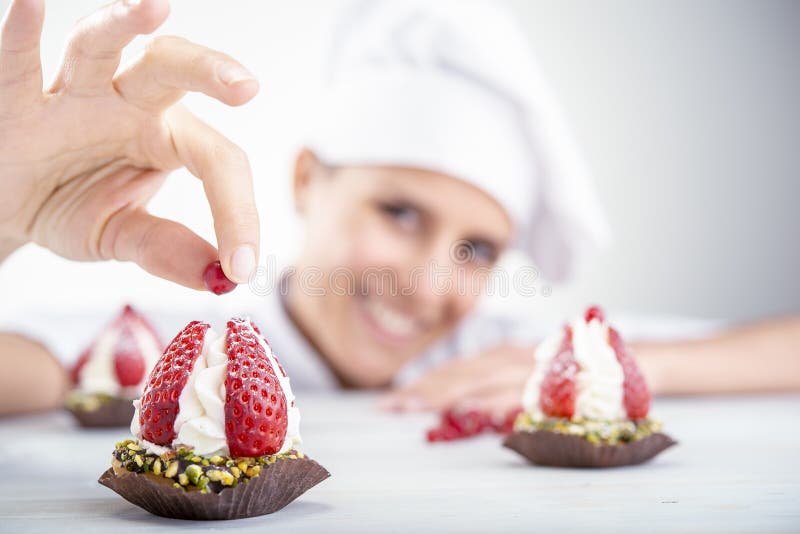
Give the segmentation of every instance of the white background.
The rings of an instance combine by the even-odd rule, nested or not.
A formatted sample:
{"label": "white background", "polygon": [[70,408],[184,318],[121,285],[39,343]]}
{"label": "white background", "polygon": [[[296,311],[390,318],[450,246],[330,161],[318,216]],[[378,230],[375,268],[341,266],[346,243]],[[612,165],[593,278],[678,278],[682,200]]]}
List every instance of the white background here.
{"label": "white background", "polygon": [[[587,301],[598,301],[615,311],[739,319],[800,310],[800,253],[798,247],[800,181],[797,170],[800,129],[800,62],[796,61],[800,43],[800,3],[788,1],[653,1],[554,2],[515,0],[511,4],[561,99],[594,171],[612,223],[615,243],[570,286],[555,286],[551,297],[513,300],[512,309],[551,318],[574,312]],[[323,59],[324,36],[340,1],[228,1],[173,0],[172,16],[158,33],[174,33],[235,55],[259,77],[263,90],[253,103],[234,111],[197,94],[188,96],[189,106],[247,150],[256,176],[266,254],[273,253],[281,265],[289,262],[300,234],[289,201],[289,169]],[[114,308],[127,300],[146,308],[167,307],[180,310],[217,305],[232,311],[259,302],[244,288],[222,299],[154,279],[128,264],[83,264],[68,262],[30,245],[0,265],[0,317],[45,309],[57,313]],[[178,219],[213,242],[209,212],[199,184],[185,172],[176,172],[150,205],[153,212]],[[105,2],[97,0],[49,0],[42,53],[46,76],[54,73],[66,35],[75,20]],[[139,38],[125,56],[129,57],[146,42]]]}

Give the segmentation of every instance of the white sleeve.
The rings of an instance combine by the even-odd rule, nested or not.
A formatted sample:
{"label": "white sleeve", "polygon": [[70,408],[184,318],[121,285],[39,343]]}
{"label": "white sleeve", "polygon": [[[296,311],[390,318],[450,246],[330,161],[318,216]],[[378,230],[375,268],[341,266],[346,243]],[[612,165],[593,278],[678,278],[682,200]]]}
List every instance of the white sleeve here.
{"label": "white sleeve", "polygon": [[75,362],[80,354],[90,343],[94,336],[98,333],[109,316],[116,311],[100,311],[65,314],[56,314],[48,311],[14,310],[13,313],[7,313],[0,317],[0,331],[17,334],[43,344],[64,366],[69,366]]}
{"label": "white sleeve", "polygon": [[[19,309],[11,311],[7,310],[0,311],[0,332],[16,333],[42,344],[65,366],[69,366],[76,362],[82,351],[86,349],[107,324],[120,314],[123,305],[95,310],[57,313],[49,311]],[[182,328],[192,320],[201,319],[217,325],[218,314],[200,314],[196,311],[184,311],[148,309],[135,306],[157,331],[162,342],[167,345]]]}

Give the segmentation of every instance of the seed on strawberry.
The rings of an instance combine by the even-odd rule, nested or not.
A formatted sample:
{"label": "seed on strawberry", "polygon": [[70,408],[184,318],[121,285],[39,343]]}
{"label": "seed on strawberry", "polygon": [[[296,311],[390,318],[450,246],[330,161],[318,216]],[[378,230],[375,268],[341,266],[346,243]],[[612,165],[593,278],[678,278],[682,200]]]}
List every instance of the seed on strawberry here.
{"label": "seed on strawberry", "polygon": [[232,291],[237,287],[236,283],[227,278],[223,270],[219,261],[215,261],[208,265],[205,270],[203,276],[204,286],[210,291],[217,295],[225,294]]}
{"label": "seed on strawberry", "polygon": [[210,326],[205,323],[194,321],[186,326],[171,342],[149,376],[141,401],[140,414],[141,438],[158,445],[169,446],[176,437],[174,423],[180,408],[179,401],[180,395],[187,382],[197,358],[202,352],[206,334]]}

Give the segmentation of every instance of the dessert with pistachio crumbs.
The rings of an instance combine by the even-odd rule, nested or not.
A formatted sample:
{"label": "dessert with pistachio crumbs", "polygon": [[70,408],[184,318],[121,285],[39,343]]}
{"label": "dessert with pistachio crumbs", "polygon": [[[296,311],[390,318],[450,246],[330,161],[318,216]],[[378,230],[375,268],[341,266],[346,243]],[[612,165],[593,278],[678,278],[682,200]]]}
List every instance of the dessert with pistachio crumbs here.
{"label": "dessert with pistachio crumbs", "polygon": [[662,432],[660,422],[649,417],[651,395],[641,372],[618,332],[608,325],[600,308],[591,306],[582,318],[575,320],[560,332],[541,343],[536,352],[534,371],[526,386],[523,401],[523,410],[514,422],[514,431],[506,439],[504,445],[518,452],[534,463],[546,465],[580,467],[606,467],[635,464],[646,461],[676,443]]}
{"label": "dessert with pistachio crumbs", "polygon": [[106,326],[82,354],[70,372],[72,388],[66,399],[66,407],[84,427],[109,427],[129,425],[133,410],[132,402],[141,395],[148,375],[162,353],[163,345],[155,331],[145,317],[127,304],[117,318]]}
{"label": "dessert with pistachio crumbs", "polygon": [[117,443],[112,455],[111,466],[98,481],[133,503],[157,515],[187,519],[230,519],[267,514],[278,510],[330,475],[325,469],[300,451],[299,414],[288,378],[269,345],[254,325],[249,320],[233,319],[227,323],[225,335],[219,336],[205,323],[195,321],[186,326],[169,345],[150,376],[142,398],[134,402],[135,412],[130,429],[135,438]]}

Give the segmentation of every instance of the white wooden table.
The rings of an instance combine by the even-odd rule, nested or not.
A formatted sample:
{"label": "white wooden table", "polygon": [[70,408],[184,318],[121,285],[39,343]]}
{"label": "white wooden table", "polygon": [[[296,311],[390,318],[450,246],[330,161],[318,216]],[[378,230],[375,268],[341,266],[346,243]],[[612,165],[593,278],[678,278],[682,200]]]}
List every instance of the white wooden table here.
{"label": "white wooden table", "polygon": [[532,467],[499,445],[499,438],[489,436],[458,443],[429,445],[424,442],[424,430],[433,417],[384,415],[371,408],[375,399],[366,395],[317,396],[300,396],[305,452],[325,465],[333,476],[281,511],[270,516],[227,522],[191,522],[155,517],[125,501],[95,481],[107,467],[114,442],[127,436],[127,431],[87,431],[76,428],[67,414],[0,420],[0,532],[135,532],[161,527],[166,531],[191,530],[235,530],[239,532],[476,532],[621,531],[676,532],[800,532],[800,396],[702,399],[657,399],[654,412],[680,444],[647,465],[610,470],[579,470]]}

